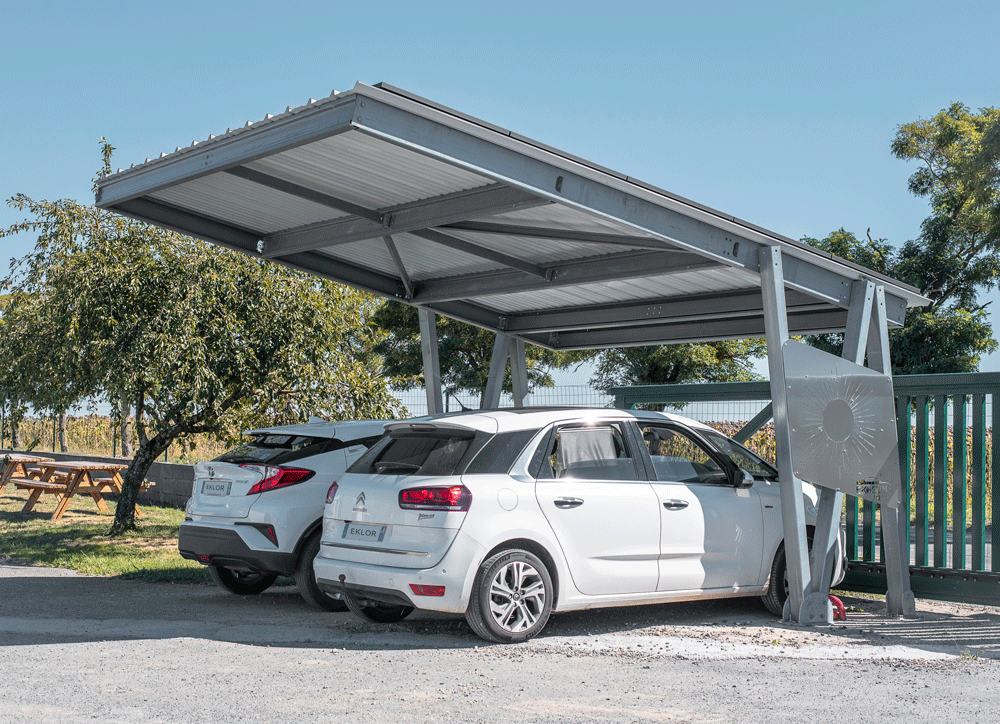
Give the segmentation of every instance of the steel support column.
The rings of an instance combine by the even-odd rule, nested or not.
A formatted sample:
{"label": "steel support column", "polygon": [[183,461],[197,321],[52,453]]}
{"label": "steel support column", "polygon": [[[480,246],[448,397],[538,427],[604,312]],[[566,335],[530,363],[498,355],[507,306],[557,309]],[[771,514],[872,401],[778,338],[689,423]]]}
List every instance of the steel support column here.
{"label": "steel support column", "polygon": [[495,408],[499,406],[505,376],[509,359],[512,380],[513,400],[514,407],[520,408],[524,406],[524,399],[527,394],[527,374],[524,341],[499,332],[497,332],[484,399],[484,407],[488,409]]}
{"label": "steel support column", "polygon": [[427,396],[428,414],[440,414],[444,412],[438,346],[436,330],[436,317],[433,312],[425,309],[418,309],[426,395]]}
{"label": "steel support column", "polygon": [[507,335],[497,332],[496,336],[483,403],[485,409],[497,408],[499,404],[511,346],[512,338]]}
{"label": "steel support column", "polygon": [[523,340],[517,339],[513,339],[510,349],[510,358],[514,407],[519,408],[524,407],[524,399],[527,395],[528,391],[528,386],[525,351],[525,344]]}
{"label": "steel support column", "polygon": [[[909,567],[909,545],[907,539],[909,520],[908,499],[902,498],[898,507],[894,509],[881,505],[881,521],[886,562],[887,588],[886,598],[887,614],[892,615],[914,615],[915,603],[910,584]],[[872,307],[872,319],[869,327],[868,350],[869,366],[884,373],[891,381],[892,377],[885,294],[883,285],[878,285],[875,290],[875,296]],[[896,476],[890,483],[901,487],[898,448],[899,442],[897,438],[897,448],[890,457],[889,474]]]}
{"label": "steel support column", "polygon": [[789,593],[785,605],[783,620],[806,623],[803,617],[810,614],[804,610],[806,587],[809,578],[805,517],[801,483],[793,473],[791,461],[791,444],[789,432],[787,400],[782,346],[788,338],[788,333],[781,251],[779,247],[763,247],[759,253],[759,257],[770,384],[774,417],[774,426],[784,544]]}

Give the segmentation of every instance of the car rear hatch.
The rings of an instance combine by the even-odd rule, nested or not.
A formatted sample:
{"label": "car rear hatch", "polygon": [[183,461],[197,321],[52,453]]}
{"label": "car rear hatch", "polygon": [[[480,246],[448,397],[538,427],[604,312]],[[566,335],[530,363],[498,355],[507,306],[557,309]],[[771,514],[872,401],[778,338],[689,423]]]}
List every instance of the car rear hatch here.
{"label": "car rear hatch", "polygon": [[194,467],[194,481],[191,499],[188,510],[192,514],[231,518],[246,518],[254,502],[259,498],[259,494],[248,495],[249,490],[263,479],[261,472],[231,463],[213,461],[198,463]]}
{"label": "car rear hatch", "polygon": [[320,556],[340,560],[402,568],[421,569],[435,566],[449,549],[466,517],[472,500],[471,491],[462,484],[461,472],[491,435],[485,431],[436,423],[389,426],[390,435],[363,455],[340,480],[333,500],[326,507]]}
{"label": "car rear hatch", "polygon": [[278,468],[312,469],[305,460],[324,451],[331,443],[331,437],[322,437],[314,433],[309,435],[277,428],[249,432],[243,443],[212,461],[195,464],[192,495],[188,508],[189,514],[229,518],[246,518],[255,502],[260,498],[261,494],[250,490]]}

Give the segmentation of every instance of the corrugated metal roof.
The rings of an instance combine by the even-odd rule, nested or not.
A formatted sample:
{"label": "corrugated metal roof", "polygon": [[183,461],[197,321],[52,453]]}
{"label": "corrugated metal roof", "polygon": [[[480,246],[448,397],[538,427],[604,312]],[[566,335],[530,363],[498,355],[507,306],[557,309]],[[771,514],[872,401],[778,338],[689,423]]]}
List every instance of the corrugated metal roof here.
{"label": "corrugated metal roof", "polygon": [[[553,347],[645,343],[662,329],[664,341],[690,334],[691,314],[717,322],[705,328],[709,339],[760,334],[759,249],[776,246],[783,250],[788,293],[799,295],[792,331],[843,327],[852,282],[869,278],[885,286],[889,322],[901,323],[906,306],[925,302],[914,289],[751,224],[392,87],[357,85],[353,91],[310,102],[151,160],[100,180],[98,205],[168,227],[492,329],[509,330],[529,341]],[[397,266],[385,237],[393,244],[403,267]],[[578,329],[560,338],[551,329]]]}

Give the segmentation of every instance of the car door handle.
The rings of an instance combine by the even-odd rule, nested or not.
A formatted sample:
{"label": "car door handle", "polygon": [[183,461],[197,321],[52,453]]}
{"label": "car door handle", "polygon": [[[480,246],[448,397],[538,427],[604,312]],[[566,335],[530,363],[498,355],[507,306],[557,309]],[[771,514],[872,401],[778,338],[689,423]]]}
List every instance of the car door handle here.
{"label": "car door handle", "polygon": [[668,510],[679,510],[688,507],[689,503],[683,500],[667,500],[663,502],[663,507]]}
{"label": "car door handle", "polygon": [[582,505],[584,501],[578,498],[558,498],[554,500],[555,507],[562,509],[566,509],[578,507]]}

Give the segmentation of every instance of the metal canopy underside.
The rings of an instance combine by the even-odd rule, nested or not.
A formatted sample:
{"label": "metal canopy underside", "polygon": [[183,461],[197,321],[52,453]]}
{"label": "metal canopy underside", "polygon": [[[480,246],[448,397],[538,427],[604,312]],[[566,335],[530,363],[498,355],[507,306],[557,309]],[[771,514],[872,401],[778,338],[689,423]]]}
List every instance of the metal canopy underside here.
{"label": "metal canopy underside", "polygon": [[843,331],[853,282],[864,278],[884,286],[889,325],[901,326],[907,306],[927,303],[915,289],[799,243],[383,84],[373,87],[358,83],[355,88],[200,142],[100,180],[97,205],[552,349],[576,349],[756,337],[765,335],[758,250],[778,246],[783,253],[789,334]]}

